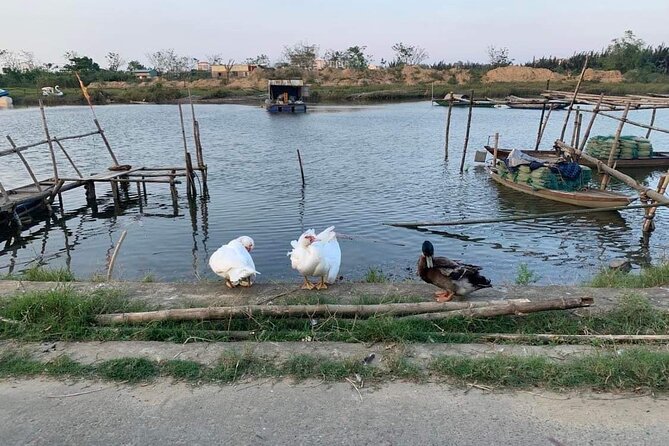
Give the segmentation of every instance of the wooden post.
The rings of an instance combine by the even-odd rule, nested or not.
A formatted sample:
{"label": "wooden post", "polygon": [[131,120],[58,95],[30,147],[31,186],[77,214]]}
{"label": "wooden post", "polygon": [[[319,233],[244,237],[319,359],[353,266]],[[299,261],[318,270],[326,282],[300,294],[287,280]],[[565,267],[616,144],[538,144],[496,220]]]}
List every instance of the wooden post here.
{"label": "wooden post", "polygon": [[472,114],[474,99],[474,90],[471,90],[470,101],[466,131],[464,144],[463,151],[460,168],[460,173],[463,173],[465,160],[468,144],[469,139],[470,129]]}
{"label": "wooden post", "polygon": [[96,196],[95,185],[94,181],[87,181],[84,183],[85,195],[88,203],[97,201],[96,200]]}
{"label": "wooden post", "polygon": [[297,149],[297,153],[300,170],[301,175],[302,187],[306,186],[305,185],[305,179],[304,174],[302,161],[301,156],[299,149]]}
{"label": "wooden post", "polygon": [[83,178],[83,176],[79,170],[62,144],[56,137],[52,140],[55,141],[75,171],[79,177]]}
{"label": "wooden post", "polygon": [[[114,166],[118,166],[119,164],[117,159],[107,139],[103,129],[102,128],[97,119],[98,118],[94,118],[93,120],[97,128],[106,147],[111,157],[114,164]],[[92,110],[92,106],[91,104],[91,108]]]}
{"label": "wooden post", "polygon": [[[649,127],[652,127],[654,124],[657,109],[653,107],[652,112],[651,119],[649,125]],[[645,138],[648,139],[649,139],[651,132],[652,128],[648,128]]]}
{"label": "wooden post", "polygon": [[6,137],[10,144],[17,154],[21,160],[29,174],[38,191],[42,191],[41,185],[36,177],[29,164],[21,152],[21,151],[17,150],[17,147],[12,138],[7,134]]}
{"label": "wooden post", "polygon": [[445,145],[445,152],[444,159],[448,159],[449,151],[450,126],[451,122],[451,118],[453,103],[453,93],[450,91],[450,95],[448,108],[446,122]]}
{"label": "wooden post", "polygon": [[583,114],[579,112],[577,112],[577,116],[575,132],[575,142],[574,147],[579,147],[580,140],[580,136],[582,121]]}
{"label": "wooden post", "polygon": [[545,122],[544,122],[537,140],[536,146],[536,150],[540,149],[539,148],[540,143],[542,139],[550,117],[553,110],[552,106],[551,109],[550,107],[546,116]]}
{"label": "wooden post", "polygon": [[499,138],[499,134],[497,131],[494,136],[494,143],[493,162],[493,167],[497,167],[498,152]]}
{"label": "wooden post", "polygon": [[[626,121],[626,119],[630,106],[630,102],[628,102],[623,113],[621,120],[615,134],[615,137],[608,157],[607,166],[609,167],[613,166],[614,162],[614,157],[617,151],[622,130]],[[606,172],[602,177],[600,188],[601,190],[605,190],[610,180],[610,177]]]}
{"label": "wooden post", "polygon": [[143,175],[142,178],[142,185],[144,197],[145,200],[149,199],[148,198],[146,187],[146,182],[144,181],[145,177]]}
{"label": "wooden post", "polygon": [[188,164],[188,160],[189,156],[185,131],[185,127],[183,117],[183,113],[181,103],[179,100],[178,106],[181,128],[184,147],[184,152],[186,167],[187,174],[186,178],[187,182],[187,194],[189,198],[191,198],[192,192],[193,173],[192,168],[192,164],[190,167]]}
{"label": "wooden post", "polygon": [[560,136],[559,140],[564,141],[564,137],[565,135],[568,122],[574,103],[576,102],[578,93],[586,71],[589,59],[587,55],[580,75],[571,101],[570,102]]}
{"label": "wooden post", "polygon": [[537,137],[535,146],[535,150],[539,150],[539,146],[540,142],[544,118],[547,104],[546,100],[543,104],[537,133]]}
{"label": "wooden post", "polygon": [[51,157],[53,167],[54,177],[54,185],[58,180],[58,172],[56,160],[52,142],[49,132],[45,115],[44,106],[42,101],[40,98],[39,105],[43,126],[46,136],[47,142],[49,149]]}
{"label": "wooden post", "polygon": [[[654,218],[657,208],[655,207],[645,209],[645,214],[643,228],[643,233],[652,233],[655,229]],[[664,195],[669,185],[669,169],[667,173],[661,176],[658,182],[657,192],[662,195]]]}
{"label": "wooden post", "polygon": [[120,209],[120,197],[118,187],[118,183],[114,181],[111,181],[110,184],[116,212]]}
{"label": "wooden post", "polygon": [[596,105],[593,110],[592,114],[591,119],[581,141],[580,147],[578,147],[580,151],[583,151],[588,139],[592,128],[598,114],[600,110],[601,103],[603,98],[603,93],[601,93],[598,100]]}
{"label": "wooden post", "polygon": [[192,117],[193,127],[193,133],[195,146],[197,166],[201,169],[204,163],[202,156],[200,140],[199,129],[199,124],[197,120],[196,121],[194,106],[190,89],[189,88],[188,94]]}
{"label": "wooden post", "polygon": [[6,190],[0,181],[0,193],[5,201],[9,201],[9,196]]}
{"label": "wooden post", "polygon": [[197,196],[197,190],[195,185],[194,176],[194,172],[193,168],[191,154],[186,152],[186,163],[187,171],[191,171],[191,181],[187,181],[187,185],[189,188],[188,194],[193,198]]}
{"label": "wooden post", "polygon": [[178,208],[177,195],[177,193],[175,185],[175,175],[176,171],[175,170],[171,170],[171,174],[169,175],[169,179],[170,189],[173,205],[176,214]]}

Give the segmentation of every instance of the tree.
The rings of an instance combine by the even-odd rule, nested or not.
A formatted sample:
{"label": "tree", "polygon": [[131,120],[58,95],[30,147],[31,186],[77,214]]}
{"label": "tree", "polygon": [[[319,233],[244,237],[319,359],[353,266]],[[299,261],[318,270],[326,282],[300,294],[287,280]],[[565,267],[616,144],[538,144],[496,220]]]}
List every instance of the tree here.
{"label": "tree", "polygon": [[399,65],[418,65],[428,58],[428,53],[422,47],[411,45],[407,45],[401,42],[392,45],[392,49],[395,53],[396,58],[394,62]]}
{"label": "tree", "polygon": [[108,70],[113,71],[118,71],[121,66],[125,64],[125,60],[121,57],[119,53],[113,52],[109,52],[106,56],[108,66]]}
{"label": "tree", "polygon": [[291,47],[284,47],[284,51],[283,55],[287,62],[292,66],[304,69],[312,70],[314,67],[314,63],[319,51],[319,47],[316,45],[310,45],[307,43],[300,42]]}
{"label": "tree", "polygon": [[641,39],[636,37],[632,30],[627,30],[621,38],[613,39],[611,43],[604,52],[603,63],[604,67],[610,69],[616,69],[625,72],[636,68],[640,68],[643,64],[643,55],[645,46],[645,42]]}
{"label": "tree", "polygon": [[221,64],[222,60],[222,58],[221,54],[217,53],[213,54],[207,55],[205,57],[207,61],[210,65],[217,65]]}
{"label": "tree", "polygon": [[96,72],[100,71],[100,66],[89,57],[85,56],[73,56],[69,59],[69,63],[63,66],[64,70],[68,71],[84,73]]}
{"label": "tree", "polygon": [[132,60],[128,63],[127,67],[127,71],[146,70],[146,67],[138,61],[134,60]]}
{"label": "tree", "polygon": [[270,59],[267,55],[263,54],[258,55],[252,58],[246,58],[245,63],[252,65],[256,65],[262,67],[270,67],[271,63]]}
{"label": "tree", "polygon": [[366,48],[366,46],[352,46],[347,49],[345,53],[346,61],[348,67],[354,69],[358,70],[362,70],[367,69],[371,56],[365,54],[364,51]]}
{"label": "tree", "polygon": [[172,49],[164,49],[146,55],[149,61],[156,70],[162,73],[171,74],[179,74],[191,71],[197,59],[187,56],[180,56]]}
{"label": "tree", "polygon": [[230,78],[231,69],[232,69],[235,63],[234,59],[230,59],[226,62],[228,63],[223,64],[226,70],[226,83],[228,83]]}
{"label": "tree", "polygon": [[509,58],[509,52],[508,47],[496,48],[492,45],[487,47],[487,51],[490,65],[494,67],[501,67],[510,65],[514,60]]}
{"label": "tree", "polygon": [[328,66],[332,68],[345,68],[346,64],[346,56],[345,52],[336,50],[329,50],[324,53],[324,58]]}

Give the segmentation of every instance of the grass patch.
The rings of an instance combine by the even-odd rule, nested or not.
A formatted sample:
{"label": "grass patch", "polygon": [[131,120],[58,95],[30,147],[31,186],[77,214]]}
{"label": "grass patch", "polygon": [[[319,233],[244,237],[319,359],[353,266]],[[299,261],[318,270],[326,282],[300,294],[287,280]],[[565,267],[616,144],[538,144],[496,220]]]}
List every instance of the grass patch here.
{"label": "grass patch", "polygon": [[517,274],[514,282],[518,285],[528,285],[537,282],[541,277],[529,268],[526,263],[521,263],[518,267]]}
{"label": "grass patch", "polygon": [[635,390],[639,388],[664,391],[669,390],[669,353],[640,350],[630,350],[615,354],[602,354],[573,359],[565,362],[555,362],[543,357],[517,357],[500,355],[486,358],[474,358],[447,356],[436,359],[430,366],[432,372],[441,377],[450,378],[463,383],[478,383],[506,387],[523,387],[540,386],[556,389],[590,387],[599,390]]}
{"label": "grass patch", "polygon": [[201,379],[204,373],[203,366],[197,362],[186,360],[170,360],[162,364],[161,371],[162,374],[181,380],[194,381]]}
{"label": "grass patch", "polygon": [[637,273],[627,273],[607,268],[600,270],[586,285],[594,287],[629,288],[644,288],[661,286],[669,284],[669,262],[665,262],[659,265],[643,268]]}
{"label": "grass patch", "polygon": [[116,381],[120,381],[134,383],[142,381],[152,380],[158,376],[160,370],[158,364],[145,358],[123,358],[104,361],[96,367],[96,371],[99,376],[105,379]]}
{"label": "grass patch", "polygon": [[41,282],[71,282],[76,280],[74,274],[69,270],[65,268],[46,268],[37,265],[32,267],[31,267],[20,274],[9,274],[4,276],[3,279],[10,280],[17,280]]}
{"label": "grass patch", "polygon": [[385,275],[381,269],[370,267],[364,276],[363,281],[369,283],[383,283],[389,281],[388,277]]}

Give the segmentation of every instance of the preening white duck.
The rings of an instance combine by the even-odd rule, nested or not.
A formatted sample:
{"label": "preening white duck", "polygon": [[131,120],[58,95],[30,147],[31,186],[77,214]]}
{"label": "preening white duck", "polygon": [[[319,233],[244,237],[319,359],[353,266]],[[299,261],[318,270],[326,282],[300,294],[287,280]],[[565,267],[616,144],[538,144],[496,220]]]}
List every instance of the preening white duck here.
{"label": "preening white duck", "polygon": [[250,254],[254,247],[254,242],[252,238],[247,236],[241,236],[222,246],[212,254],[209,260],[209,265],[216,274],[225,279],[226,286],[232,288],[238,285],[247,287],[251,286],[256,274],[260,274],[256,269],[252,258]]}
{"label": "preening white duck", "polygon": [[[319,290],[328,288],[326,283],[331,284],[335,282],[338,275],[341,262],[341,250],[334,231],[334,225],[317,234],[311,229],[305,232],[296,240],[291,241],[292,249],[288,254],[290,257],[292,268],[300,272],[304,278],[303,289],[315,289]],[[311,276],[320,277],[319,283],[315,284],[311,283],[308,278]]]}

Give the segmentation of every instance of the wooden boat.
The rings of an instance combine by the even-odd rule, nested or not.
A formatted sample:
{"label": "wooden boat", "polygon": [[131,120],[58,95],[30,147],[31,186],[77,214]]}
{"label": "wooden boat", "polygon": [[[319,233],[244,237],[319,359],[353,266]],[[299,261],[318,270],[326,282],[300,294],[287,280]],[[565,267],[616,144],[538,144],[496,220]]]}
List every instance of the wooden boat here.
{"label": "wooden boat", "polygon": [[545,110],[552,110],[563,109],[568,105],[564,103],[550,102],[545,104],[541,103],[530,103],[507,101],[509,102],[505,102],[505,105],[513,109],[543,110],[545,106]]}
{"label": "wooden boat", "polygon": [[538,197],[571,205],[590,208],[602,208],[626,206],[636,199],[619,193],[594,189],[590,189],[581,191],[563,191],[541,188],[532,187],[526,184],[518,183],[502,178],[495,169],[489,167],[488,170],[491,178],[498,183],[514,190]]}
{"label": "wooden boat", "polygon": [[[657,152],[651,157],[632,159],[617,159],[616,164],[617,168],[621,169],[638,168],[660,168],[669,167],[669,152]],[[544,150],[522,150],[523,153],[533,157],[548,161],[553,161],[557,160],[558,156],[557,152]],[[497,148],[498,159],[505,159],[512,150]],[[594,164],[582,158],[578,162],[589,167],[598,167]],[[494,155],[494,148],[489,146],[483,146],[490,154]]]}
{"label": "wooden boat", "polygon": [[[452,102],[452,107],[469,107],[471,102],[469,95],[463,94],[446,94],[443,99],[433,99],[433,102],[441,106],[448,106]],[[496,103],[492,101],[488,100],[474,100],[472,107],[495,107]]]}

